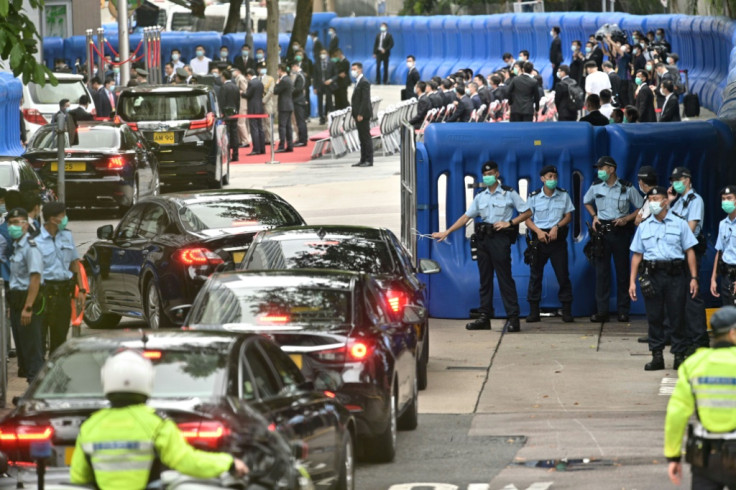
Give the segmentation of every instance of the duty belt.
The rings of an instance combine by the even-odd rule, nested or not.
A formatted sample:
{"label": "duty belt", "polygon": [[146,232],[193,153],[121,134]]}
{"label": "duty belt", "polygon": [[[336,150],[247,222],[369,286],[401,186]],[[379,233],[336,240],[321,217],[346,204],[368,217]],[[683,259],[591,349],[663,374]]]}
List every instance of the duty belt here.
{"label": "duty belt", "polygon": [[685,259],[676,259],[672,260],[652,261],[646,260],[642,261],[642,266],[650,272],[654,272],[661,271],[673,275],[684,272],[686,264]]}
{"label": "duty belt", "polygon": [[719,257],[718,269],[719,267],[719,272],[723,275],[727,276],[731,279],[736,279],[736,265],[727,264]]}

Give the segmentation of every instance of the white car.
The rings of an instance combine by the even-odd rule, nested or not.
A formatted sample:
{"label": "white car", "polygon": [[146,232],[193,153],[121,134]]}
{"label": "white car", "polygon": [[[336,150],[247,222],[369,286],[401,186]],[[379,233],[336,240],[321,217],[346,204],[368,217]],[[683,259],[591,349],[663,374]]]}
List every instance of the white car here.
{"label": "white car", "polygon": [[94,101],[90,92],[84,83],[81,75],[61,73],[53,73],[59,83],[55,87],[48,83],[42,87],[34,82],[30,82],[23,87],[23,101],[21,108],[25,123],[28,141],[35,131],[44,125],[50,123],[54,114],[59,111],[59,101],[65,98],[70,100],[70,109],[77,108],[79,99],[83,94],[90,97],[90,106],[86,109],[95,115],[95,108]]}

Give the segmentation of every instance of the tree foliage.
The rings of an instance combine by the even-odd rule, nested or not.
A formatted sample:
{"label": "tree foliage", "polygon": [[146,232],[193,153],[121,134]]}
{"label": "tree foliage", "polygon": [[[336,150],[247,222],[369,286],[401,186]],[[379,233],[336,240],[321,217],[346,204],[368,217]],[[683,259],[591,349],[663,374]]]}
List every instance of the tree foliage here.
{"label": "tree foliage", "polygon": [[[22,76],[23,83],[26,84],[31,81],[43,86],[48,81],[54,85],[58,82],[49,69],[41,63],[37,62],[34,56],[38,51],[41,38],[34,23],[23,11],[23,0],[0,0],[0,59],[4,60],[15,76]],[[43,10],[43,0],[29,0],[32,9]]]}

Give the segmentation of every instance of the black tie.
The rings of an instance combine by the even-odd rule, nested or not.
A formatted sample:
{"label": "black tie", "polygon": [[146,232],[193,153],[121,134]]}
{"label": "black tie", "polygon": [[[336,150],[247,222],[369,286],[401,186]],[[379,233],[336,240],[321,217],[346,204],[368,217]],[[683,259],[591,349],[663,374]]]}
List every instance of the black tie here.
{"label": "black tie", "polygon": [[326,68],[327,64],[326,61],[323,61],[322,64],[322,69],[323,73],[326,72]]}

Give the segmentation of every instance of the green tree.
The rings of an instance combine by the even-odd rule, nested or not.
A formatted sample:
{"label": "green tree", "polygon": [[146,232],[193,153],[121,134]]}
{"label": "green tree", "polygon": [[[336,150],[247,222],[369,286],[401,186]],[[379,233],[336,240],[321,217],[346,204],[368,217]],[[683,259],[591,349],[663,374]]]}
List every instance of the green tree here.
{"label": "green tree", "polygon": [[[37,62],[34,56],[38,51],[39,43],[41,39],[35,25],[23,11],[23,0],[0,0],[0,59],[4,60],[15,76],[22,76],[23,83],[26,84],[31,81],[43,86],[48,81],[54,85],[58,83],[50,70],[41,63]],[[31,8],[41,11],[43,10],[43,0],[29,0]]]}

